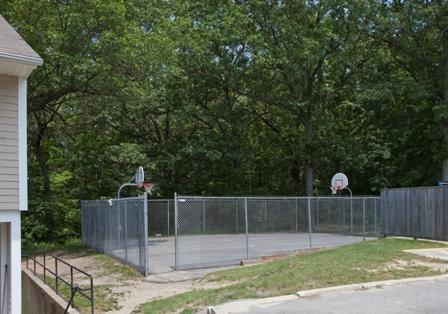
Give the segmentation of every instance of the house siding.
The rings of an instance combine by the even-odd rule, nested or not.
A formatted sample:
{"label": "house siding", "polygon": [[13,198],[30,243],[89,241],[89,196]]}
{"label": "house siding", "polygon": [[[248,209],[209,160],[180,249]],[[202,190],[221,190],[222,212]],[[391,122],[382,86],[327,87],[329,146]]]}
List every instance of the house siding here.
{"label": "house siding", "polygon": [[18,147],[19,143],[18,126],[18,81],[16,77],[0,75],[0,210],[19,210],[19,152]]}

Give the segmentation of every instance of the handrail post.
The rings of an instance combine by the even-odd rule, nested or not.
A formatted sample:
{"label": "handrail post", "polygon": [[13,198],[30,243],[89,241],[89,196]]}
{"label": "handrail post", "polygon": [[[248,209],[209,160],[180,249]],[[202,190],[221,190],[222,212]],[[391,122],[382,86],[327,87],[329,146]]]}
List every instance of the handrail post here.
{"label": "handrail post", "polygon": [[56,294],[59,295],[58,278],[59,280],[58,270],[58,266],[57,259],[58,258],[54,257],[55,263],[55,272],[56,276],[55,274],[56,288]]}
{"label": "handrail post", "polygon": [[43,257],[43,265],[44,279],[44,283],[46,283],[46,252],[44,252]]}
{"label": "handrail post", "polygon": [[73,288],[73,266],[70,266],[70,287],[73,297],[72,304],[73,308],[75,306],[74,303],[74,295],[77,289],[77,287]]}
{"label": "handrail post", "polygon": [[91,314],[94,314],[94,300],[93,283],[93,279],[94,278],[90,277],[90,292],[91,296],[90,294],[91,302]]}

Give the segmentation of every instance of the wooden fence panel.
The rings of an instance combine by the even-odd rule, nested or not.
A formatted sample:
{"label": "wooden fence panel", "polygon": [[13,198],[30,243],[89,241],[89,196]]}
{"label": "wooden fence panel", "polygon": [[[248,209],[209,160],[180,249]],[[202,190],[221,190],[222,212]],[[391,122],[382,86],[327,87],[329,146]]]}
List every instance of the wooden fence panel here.
{"label": "wooden fence panel", "polygon": [[393,235],[414,237],[441,240],[448,240],[448,187],[440,187],[435,187],[402,188],[394,189],[385,189],[381,191],[381,201],[383,229],[384,234],[389,235]]}

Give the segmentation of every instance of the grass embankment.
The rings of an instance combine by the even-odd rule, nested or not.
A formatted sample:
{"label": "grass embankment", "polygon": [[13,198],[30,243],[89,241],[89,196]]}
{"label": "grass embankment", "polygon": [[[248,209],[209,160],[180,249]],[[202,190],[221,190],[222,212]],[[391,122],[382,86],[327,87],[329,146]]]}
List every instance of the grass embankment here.
{"label": "grass embankment", "polygon": [[201,290],[185,293],[145,304],[139,309],[138,313],[165,313],[183,310],[183,313],[191,313],[208,305],[213,305],[236,299],[268,297],[294,293],[299,290],[303,290],[364,282],[426,276],[436,275],[442,272],[423,266],[417,266],[410,261],[429,261],[427,258],[404,252],[402,250],[443,247],[448,247],[439,243],[398,239],[382,239],[377,241],[370,241],[293,257],[265,264],[222,271],[208,275],[204,280],[231,283],[224,288]]}
{"label": "grass embankment", "polygon": [[[56,256],[62,256],[63,261],[65,255],[80,257],[85,256],[92,256],[95,261],[96,271],[101,270],[101,274],[114,274],[119,281],[133,280],[141,278],[141,274],[129,267],[122,264],[103,254],[97,253],[85,246],[80,239],[72,239],[63,244],[45,243],[36,244],[31,247],[24,247],[25,256],[28,255],[32,256],[44,251]],[[94,302],[95,312],[101,313],[118,309],[118,302],[116,297],[112,291],[112,285],[108,284],[96,284],[94,275]],[[76,308],[82,313],[90,313],[90,301],[78,292],[74,297],[74,303]],[[58,292],[60,296],[68,302],[72,292],[69,286],[59,279],[58,288]],[[91,287],[87,282],[87,277],[82,275],[76,276],[76,270],[75,275],[74,285],[84,289]],[[60,265],[59,274],[66,282],[70,282],[70,277],[68,271],[68,267],[64,265]],[[56,291],[56,278],[47,271],[46,284]],[[43,274],[39,274],[40,279],[44,281]],[[89,295],[91,291],[84,291],[85,294]],[[54,265],[49,268],[55,272]],[[40,266],[37,271],[43,271]]]}

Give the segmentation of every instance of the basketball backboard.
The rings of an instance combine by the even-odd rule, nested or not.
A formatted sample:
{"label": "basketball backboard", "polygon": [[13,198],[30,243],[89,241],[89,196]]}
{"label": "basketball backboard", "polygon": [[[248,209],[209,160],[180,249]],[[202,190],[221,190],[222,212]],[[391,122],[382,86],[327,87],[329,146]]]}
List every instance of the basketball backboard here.
{"label": "basketball backboard", "polygon": [[341,190],[347,187],[348,185],[348,179],[346,175],[341,172],[339,172],[334,175],[331,181],[331,188],[334,194],[339,190]]}

